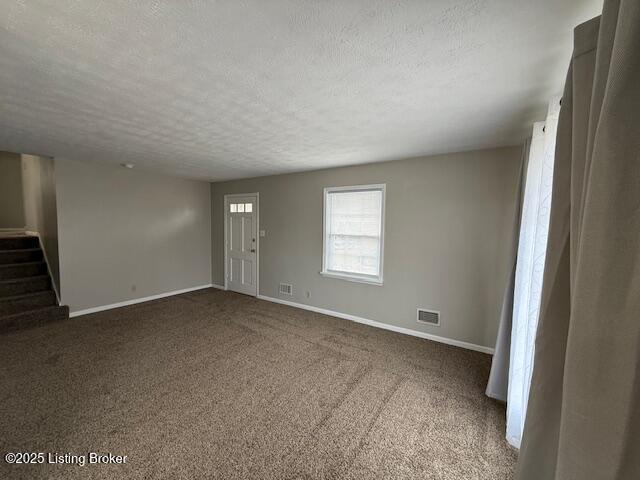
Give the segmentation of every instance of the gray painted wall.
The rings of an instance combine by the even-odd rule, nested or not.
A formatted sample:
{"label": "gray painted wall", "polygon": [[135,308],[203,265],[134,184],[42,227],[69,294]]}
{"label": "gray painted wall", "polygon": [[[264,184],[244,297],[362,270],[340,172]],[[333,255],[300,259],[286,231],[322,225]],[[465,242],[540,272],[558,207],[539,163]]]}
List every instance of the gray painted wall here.
{"label": "gray painted wall", "polygon": [[53,158],[28,155],[22,155],[22,176],[24,199],[25,226],[28,231],[33,231],[39,234],[56,290],[60,294],[57,207],[54,162]]}
{"label": "gray painted wall", "polygon": [[60,159],[56,159],[56,168],[62,301],[74,311],[209,284],[211,280],[211,237],[210,184],[206,182],[186,180],[127,169],[117,166]]}
{"label": "gray painted wall", "polygon": [[[260,192],[260,229],[266,230],[266,237],[260,239],[259,288],[261,295],[280,298],[488,347],[494,346],[502,297],[510,267],[508,263],[521,149],[512,147],[366,165],[211,184],[212,218],[212,279],[214,284],[224,284],[224,194]],[[319,273],[322,261],[323,187],[374,183],[387,183],[384,267],[384,286],[375,286],[322,277]],[[441,311],[442,326],[436,327],[418,324],[415,319],[417,306]],[[293,283],[294,297],[278,295],[278,282]]]}
{"label": "gray painted wall", "polygon": [[0,229],[24,228],[25,224],[23,200],[23,192],[21,166],[21,159],[19,154],[0,151]]}

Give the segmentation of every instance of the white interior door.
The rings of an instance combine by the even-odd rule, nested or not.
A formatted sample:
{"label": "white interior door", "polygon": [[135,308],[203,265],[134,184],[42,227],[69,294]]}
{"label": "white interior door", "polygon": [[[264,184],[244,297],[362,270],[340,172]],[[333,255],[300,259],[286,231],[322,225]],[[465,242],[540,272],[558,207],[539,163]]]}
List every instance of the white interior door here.
{"label": "white interior door", "polygon": [[226,211],[225,215],[227,227],[226,232],[226,263],[227,289],[248,295],[257,296],[257,252],[258,248],[257,227],[258,211],[257,196],[252,195],[244,196],[227,196],[225,204]]}

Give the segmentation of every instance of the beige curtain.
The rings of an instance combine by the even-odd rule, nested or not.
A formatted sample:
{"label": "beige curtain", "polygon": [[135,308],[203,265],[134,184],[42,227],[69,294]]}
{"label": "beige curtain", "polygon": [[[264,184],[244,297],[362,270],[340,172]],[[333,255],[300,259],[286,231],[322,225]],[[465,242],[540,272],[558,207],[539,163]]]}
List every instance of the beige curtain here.
{"label": "beige curtain", "polygon": [[574,36],[574,52],[567,79],[559,120],[549,238],[531,391],[517,473],[518,480],[603,480],[640,479],[640,14],[640,0],[605,0],[602,16],[577,27]]}

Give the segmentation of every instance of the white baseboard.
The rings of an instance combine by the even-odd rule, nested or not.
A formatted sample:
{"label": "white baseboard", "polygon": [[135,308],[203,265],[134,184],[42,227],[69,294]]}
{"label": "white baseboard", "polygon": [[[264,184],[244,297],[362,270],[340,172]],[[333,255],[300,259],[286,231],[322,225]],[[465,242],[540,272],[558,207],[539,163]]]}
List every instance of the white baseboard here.
{"label": "white baseboard", "polygon": [[267,301],[286,305],[314,312],[336,317],[387,330],[438,342],[467,349],[489,354],[494,354],[494,349],[489,347],[478,345],[471,343],[430,334],[402,327],[392,325],[360,317],[330,310],[285,300],[262,295],[258,295],[257,298]]}
{"label": "white baseboard", "polygon": [[199,286],[173,291],[163,293],[154,295],[125,301],[101,306],[93,307],[86,309],[70,312],[69,317],[75,317],[103,311],[117,308],[163,298],[181,294],[212,287],[212,284],[207,284]]}
{"label": "white baseboard", "polygon": [[[258,295],[257,298],[263,300],[340,318],[395,332],[430,340],[467,349],[489,354],[493,354],[495,349],[488,347],[474,344],[462,341],[434,335],[423,332],[396,326],[340,312],[262,295]],[[75,317],[145,302],[207,288],[213,288],[225,290],[224,286],[216,284],[208,284],[195,287],[163,293],[159,294],[81,310],[70,313],[70,317]]]}

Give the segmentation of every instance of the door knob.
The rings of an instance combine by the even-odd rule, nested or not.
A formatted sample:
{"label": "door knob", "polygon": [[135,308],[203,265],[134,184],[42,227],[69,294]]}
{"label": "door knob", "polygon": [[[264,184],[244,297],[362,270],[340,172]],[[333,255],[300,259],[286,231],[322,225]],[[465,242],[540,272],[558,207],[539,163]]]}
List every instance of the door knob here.
{"label": "door knob", "polygon": [[250,253],[254,253],[257,251],[254,249],[249,250],[252,252]]}

